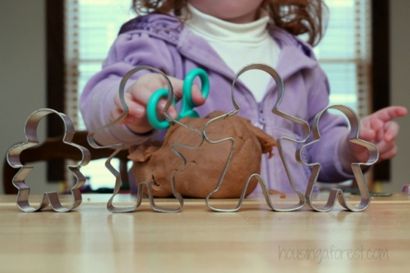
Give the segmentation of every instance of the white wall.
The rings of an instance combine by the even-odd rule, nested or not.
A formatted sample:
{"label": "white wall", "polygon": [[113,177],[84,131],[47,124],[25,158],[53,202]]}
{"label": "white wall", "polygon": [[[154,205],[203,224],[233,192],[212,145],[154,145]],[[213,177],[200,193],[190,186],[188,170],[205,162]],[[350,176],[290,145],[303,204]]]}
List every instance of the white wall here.
{"label": "white wall", "polygon": [[[2,114],[0,118],[0,154],[3,159],[8,148],[14,143],[23,140],[23,130],[25,119],[32,111],[45,105],[45,0],[0,0],[0,86],[1,108]],[[391,89],[392,93],[391,98],[393,104],[406,105],[410,110],[410,88],[408,79],[410,78],[410,33],[408,17],[410,13],[410,0],[391,0],[391,7]],[[385,190],[398,191],[403,183],[410,183],[410,143],[406,142],[410,134],[410,118],[400,119],[401,131],[398,141],[400,147],[398,156],[393,160],[392,169],[392,183],[384,185]],[[45,173],[44,166],[39,166],[34,174],[30,176],[33,192],[41,192],[50,186],[45,184]],[[0,185],[0,194],[3,189]]]}
{"label": "white wall", "polygon": [[[0,0],[0,7],[0,99],[1,108],[0,127],[0,151],[1,159],[3,159],[9,147],[13,144],[17,142],[23,141],[24,137],[23,129],[26,118],[32,111],[46,105],[45,98],[45,0]],[[34,192],[42,192],[46,185],[44,165],[39,165],[31,176],[29,180]],[[44,125],[41,125],[40,130],[44,133]],[[0,186],[0,192],[4,192],[2,186]],[[2,163],[0,168],[1,172],[3,168]]]}
{"label": "white wall", "polygon": [[[410,111],[410,30],[409,25],[410,1],[406,0],[391,0],[390,3],[391,10],[390,11],[391,23],[390,27],[391,33],[390,46],[391,44],[391,104],[405,105]],[[410,183],[410,144],[409,140],[410,132],[410,116],[399,120],[401,130],[398,141],[399,149],[399,153],[392,163],[392,184],[386,184],[386,189],[392,191],[396,191],[400,190],[402,184],[406,183]]]}

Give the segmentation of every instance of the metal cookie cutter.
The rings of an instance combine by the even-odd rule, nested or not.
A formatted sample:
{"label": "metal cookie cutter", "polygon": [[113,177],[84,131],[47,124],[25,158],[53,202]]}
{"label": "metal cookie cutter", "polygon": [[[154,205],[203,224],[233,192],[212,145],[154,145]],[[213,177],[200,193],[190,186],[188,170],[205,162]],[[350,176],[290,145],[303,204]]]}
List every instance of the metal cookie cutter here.
{"label": "metal cookie cutter", "polygon": [[[303,193],[297,191],[292,177],[286,162],[282,147],[282,141],[288,140],[299,143],[304,143],[309,136],[310,128],[308,123],[303,120],[285,113],[279,110],[279,106],[284,96],[284,84],[281,78],[273,68],[267,65],[261,64],[252,64],[245,67],[238,72],[231,86],[231,96],[234,109],[229,112],[209,120],[204,127],[204,136],[207,141],[212,144],[216,144],[229,141],[231,144],[231,149],[224,167],[215,187],[207,196],[205,201],[208,208],[213,211],[222,212],[234,212],[239,210],[245,198],[247,188],[252,180],[256,179],[260,185],[267,204],[272,211],[292,211],[297,210],[303,207],[305,202]],[[226,174],[230,165],[232,158],[235,139],[231,137],[215,140],[209,138],[206,131],[207,127],[212,123],[229,117],[235,115],[239,112],[240,108],[234,97],[234,88],[239,76],[247,71],[256,69],[264,71],[269,74],[275,81],[278,87],[278,98],[272,110],[273,113],[283,118],[302,125],[304,133],[303,138],[299,140],[286,136],[279,138],[277,141],[280,158],[284,165],[289,181],[291,187],[297,195],[299,200],[297,204],[292,205],[274,204],[270,198],[267,184],[260,175],[257,173],[252,174],[247,180],[237,204],[234,208],[225,209],[221,208],[217,208],[211,205],[209,200],[213,194],[219,191],[223,183]]]}
{"label": "metal cookie cutter", "polygon": [[[64,114],[48,108],[43,108],[37,110],[30,114],[26,122],[25,129],[25,135],[26,141],[14,145],[8,150],[7,157],[8,163],[14,168],[19,168],[19,170],[13,178],[12,181],[13,185],[18,189],[17,200],[18,207],[24,212],[35,212],[44,209],[50,205],[53,210],[57,212],[67,212],[78,207],[81,204],[82,200],[80,189],[85,183],[85,177],[80,171],[80,167],[84,166],[90,161],[90,154],[87,148],[84,147],[71,142],[75,132],[72,122],[69,117]],[[76,165],[67,166],[74,175],[76,182],[71,189],[71,193],[73,198],[73,202],[70,206],[66,207],[61,203],[57,192],[47,192],[43,194],[42,201],[38,207],[31,206],[29,200],[30,190],[30,186],[25,182],[26,178],[34,167],[22,163],[20,157],[22,152],[25,150],[39,145],[37,130],[40,120],[51,114],[55,114],[60,117],[64,124],[64,135],[62,139],[63,143],[77,148],[82,153],[82,160]]]}
{"label": "metal cookie cutter", "polygon": [[[359,119],[352,109],[346,106],[340,105],[331,105],[319,112],[315,117],[312,125],[313,141],[301,147],[297,154],[299,158],[306,166],[310,167],[312,172],[308,183],[305,195],[307,204],[315,211],[326,212],[332,210],[335,205],[336,199],[338,200],[341,206],[350,211],[355,212],[366,210],[370,202],[370,196],[362,169],[362,166],[371,166],[377,162],[379,157],[379,153],[375,145],[359,138]],[[356,206],[349,205],[344,196],[342,190],[337,188],[331,189],[330,193],[325,205],[321,206],[314,204],[314,201],[312,197],[314,185],[317,181],[321,167],[320,163],[307,163],[302,160],[302,153],[305,148],[316,143],[320,140],[319,124],[321,117],[330,109],[336,109],[344,114],[348,120],[350,127],[350,131],[348,137],[350,142],[357,145],[365,147],[369,152],[369,159],[365,162],[354,162],[350,164],[359,189],[361,199],[359,204],[355,205]]]}
{"label": "metal cookie cutter", "polygon": [[[122,183],[121,174],[112,166],[111,161],[114,156],[122,150],[130,147],[121,143],[103,146],[99,145],[95,140],[94,136],[100,131],[112,126],[119,124],[126,118],[129,112],[129,108],[125,99],[125,86],[127,81],[136,73],[145,70],[151,71],[159,74],[164,77],[168,87],[168,95],[166,104],[163,110],[165,118],[170,124],[177,124],[188,129],[191,129],[184,124],[176,120],[170,115],[167,113],[169,108],[175,99],[175,97],[171,83],[166,74],[160,70],[154,67],[141,65],[132,69],[125,74],[120,83],[119,92],[119,97],[123,112],[120,116],[108,124],[100,128],[93,132],[90,132],[87,138],[89,143],[92,147],[97,149],[106,148],[114,149],[114,151],[105,163],[106,168],[116,177],[115,184],[113,193],[107,203],[107,209],[111,212],[117,213],[126,212],[135,212],[141,204],[143,198],[144,188],[146,188],[151,208],[157,212],[179,212],[182,210],[184,202],[180,193],[176,191],[175,181],[173,172],[170,180],[172,193],[178,202],[179,206],[175,208],[167,208],[156,205],[152,192],[154,181],[144,181],[139,183],[138,186],[137,199],[135,204],[129,207],[123,206],[119,207],[114,204],[114,198],[119,192]],[[185,160],[182,154],[177,151],[178,146],[185,146],[181,144],[175,144],[172,149],[176,155],[184,161]],[[198,134],[202,134],[199,131]]]}

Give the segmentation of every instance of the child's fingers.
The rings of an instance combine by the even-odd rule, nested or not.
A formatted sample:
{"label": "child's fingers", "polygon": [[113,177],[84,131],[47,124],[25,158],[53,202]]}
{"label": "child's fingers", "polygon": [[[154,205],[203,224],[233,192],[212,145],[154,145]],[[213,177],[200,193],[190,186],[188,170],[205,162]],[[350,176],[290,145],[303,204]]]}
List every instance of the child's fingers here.
{"label": "child's fingers", "polygon": [[123,114],[122,110],[118,108],[115,108],[113,112],[111,114],[111,120],[115,120],[120,116]]}
{"label": "child's fingers", "polygon": [[164,86],[162,86],[158,83],[148,83],[146,84],[138,84],[129,92],[132,96],[133,100],[137,101],[143,105],[147,105],[148,102],[153,93]]}
{"label": "child's fingers", "polygon": [[372,118],[368,116],[364,118],[360,121],[360,125],[361,129],[366,128],[371,128],[371,125],[370,125]]}
{"label": "child's fingers", "polygon": [[[134,101],[128,101],[128,105],[129,111],[127,116],[126,121],[136,122],[137,119],[140,119],[145,118],[146,114],[146,107],[138,102]],[[157,106],[157,113],[162,114],[163,114],[166,103],[166,101],[164,100],[160,100]],[[176,110],[173,106],[170,106],[167,111],[170,116],[171,114],[171,117],[176,118],[177,115]]]}
{"label": "child's fingers", "polygon": [[383,140],[384,136],[384,127],[383,129],[384,123],[379,119],[375,118],[371,118],[370,122],[370,126],[373,131],[375,132],[375,135],[374,142],[379,142]]}
{"label": "child's fingers", "polygon": [[395,140],[399,132],[399,125],[395,122],[389,122],[385,124],[385,126],[384,131],[385,129],[384,136],[384,140],[387,142],[391,142]]}
{"label": "child's fingers", "polygon": [[[164,109],[166,105],[167,101],[165,100],[160,100],[157,106],[157,113],[163,114],[164,113]],[[168,109],[167,112],[171,117],[175,119],[177,117],[177,113],[175,107],[171,105]]]}
{"label": "child's fingers", "polygon": [[202,93],[200,89],[197,85],[193,85],[192,88],[192,100],[195,105],[201,105],[205,102],[205,98],[202,95]]}
{"label": "child's fingers", "polygon": [[385,142],[383,141],[377,145],[380,155],[380,159],[383,160],[389,159],[393,157],[397,154],[397,146],[395,142]]}
{"label": "child's fingers", "polygon": [[380,130],[381,132],[383,128],[383,123],[379,120],[378,119],[369,117],[364,120],[360,129],[360,138],[371,142],[376,142],[381,141],[382,137],[380,134]]}
{"label": "child's fingers", "polygon": [[371,118],[370,121],[370,127],[375,131],[383,130],[384,122],[377,118]]}
{"label": "child's fingers", "polygon": [[398,151],[397,146],[395,146],[394,149],[392,149],[389,151],[381,155],[380,158],[381,160],[385,160],[390,159],[396,156]]}
{"label": "child's fingers", "polygon": [[382,141],[378,143],[377,142],[377,146],[379,150],[380,154],[386,153],[387,152],[395,147],[396,145],[395,141],[389,142],[387,142],[383,140],[384,141]]}
{"label": "child's fingers", "polygon": [[[146,108],[142,105],[138,103],[133,103],[131,107],[130,105],[130,110],[137,105],[143,109],[145,114],[141,117],[140,117],[133,115],[133,111],[130,111],[129,115],[124,119],[123,123],[127,125],[131,130],[138,133],[151,131],[152,129],[151,123],[148,120],[148,118],[146,114]],[[161,113],[163,113],[163,110],[166,103],[166,101],[160,101],[158,104],[157,110],[158,114],[158,118],[161,119]],[[168,110],[168,114],[175,118],[176,118],[176,111],[174,107],[170,107]]]}
{"label": "child's fingers", "polygon": [[[168,78],[170,81],[173,88],[173,91],[175,96],[177,100],[181,99],[183,95],[183,81],[180,79],[174,77],[168,76]],[[192,98],[193,102],[195,105],[199,105],[204,104],[205,100],[202,96],[202,92],[196,84],[194,84],[191,91],[192,93]],[[166,83],[165,79],[162,78],[162,83],[166,88]]]}
{"label": "child's fingers", "polygon": [[[154,92],[161,88],[168,88],[168,82],[162,75],[151,73],[153,74],[147,74],[141,77],[129,88],[125,94],[125,98],[129,111],[128,115],[124,120],[125,124],[135,131],[139,131],[148,128],[149,124],[146,113],[146,108],[149,100]],[[180,99],[182,96],[183,81],[173,77],[168,77],[173,89],[176,100]],[[194,104],[199,105],[205,101],[198,86],[194,85],[192,89],[192,99]],[[167,103],[166,98],[159,100],[157,107],[157,116],[159,119],[163,118],[164,109]],[[177,118],[177,113],[175,108],[172,104],[167,110],[167,113],[173,118]],[[121,110],[123,107],[119,98],[116,98],[116,102],[117,108]]]}
{"label": "child's fingers", "polygon": [[[127,101],[128,109],[129,109],[128,114],[124,119],[122,123],[126,125],[132,130],[135,132],[146,132],[152,129],[152,128],[147,119],[145,106],[135,101],[129,100],[131,101]],[[122,113],[123,114],[122,110],[118,110]]]}
{"label": "child's fingers", "polygon": [[146,110],[144,106],[139,103],[135,101],[128,101],[128,116],[131,117],[137,118],[142,118],[145,116],[146,112]]}
{"label": "child's fingers", "polygon": [[148,121],[146,117],[141,118],[137,118],[139,119],[129,116],[127,116],[124,121],[123,124],[124,124],[133,131],[137,133],[142,133],[150,131],[152,128]]}
{"label": "child's fingers", "polygon": [[[194,84],[191,88],[191,95],[192,101],[194,104],[195,105],[201,105],[205,102],[205,98],[203,98],[202,93],[198,86]],[[183,83],[181,80],[175,78],[169,77],[174,89],[174,93],[177,101],[181,99],[183,95],[183,91],[182,87]]]}
{"label": "child's fingers", "polygon": [[[173,91],[176,98],[178,100],[182,97],[183,81],[174,77],[168,76],[168,78],[170,81],[173,88]],[[163,83],[165,86],[166,82],[165,79],[163,79]],[[167,85],[166,88],[168,87]]]}
{"label": "child's fingers", "polygon": [[[161,88],[168,88],[167,82],[165,78],[159,74],[155,74],[147,74],[141,77],[127,90],[127,94],[131,94],[133,100],[137,101],[144,105],[146,105],[149,99],[154,92]],[[169,77],[170,82],[173,87],[173,90],[176,96],[180,96],[182,87],[182,83],[178,82],[181,81],[174,78]]]}
{"label": "child's fingers", "polygon": [[[168,88],[168,83],[164,77],[158,74],[147,74],[140,78],[132,87],[130,92],[135,100],[139,102],[144,105],[147,104],[152,94],[157,90],[161,88]],[[168,76],[168,78],[172,86],[175,97],[177,101],[183,96],[183,81],[174,77]],[[203,104],[205,100],[202,96],[201,91],[197,85],[192,85],[192,100],[195,105],[199,105]]]}
{"label": "child's fingers", "polygon": [[[166,81],[161,75],[157,74],[150,74],[145,76],[144,80],[141,77],[141,82],[137,83],[133,88],[130,93],[132,95],[132,99],[136,101],[145,108],[154,92],[161,88],[167,88],[168,86]],[[180,98],[182,93],[182,81],[172,77],[168,77],[173,87],[173,91],[176,99]],[[158,113],[162,113],[167,101],[165,97],[158,102],[157,109]],[[167,111],[172,117],[176,118],[176,112],[175,108],[171,105]]]}
{"label": "child's fingers", "polygon": [[371,142],[375,141],[376,137],[376,135],[375,131],[370,128],[363,127],[360,132],[360,138],[364,140],[371,141]]}
{"label": "child's fingers", "polygon": [[[128,109],[128,116],[131,116],[136,118],[140,118],[144,116],[145,114],[145,107],[139,103],[133,100],[132,95],[127,93],[126,95],[125,93],[125,101],[127,105]],[[116,111],[121,115],[124,111],[122,103],[118,97],[116,97],[115,100],[116,107]]]}
{"label": "child's fingers", "polygon": [[373,115],[384,122],[387,122],[392,120],[396,118],[402,117],[406,115],[407,115],[407,108],[402,106],[390,106],[376,111]]}

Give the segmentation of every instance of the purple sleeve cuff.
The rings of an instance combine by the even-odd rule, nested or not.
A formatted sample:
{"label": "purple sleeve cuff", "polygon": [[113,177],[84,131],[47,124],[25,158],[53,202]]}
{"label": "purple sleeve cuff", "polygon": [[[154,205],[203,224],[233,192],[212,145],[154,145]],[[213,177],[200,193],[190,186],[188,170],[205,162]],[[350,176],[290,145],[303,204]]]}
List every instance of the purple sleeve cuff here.
{"label": "purple sleeve cuff", "polygon": [[[87,103],[88,109],[83,109],[84,120],[85,120],[88,130],[98,130],[95,136],[96,141],[104,145],[119,143],[131,145],[139,144],[153,137],[154,133],[148,134],[142,134],[140,135],[133,132],[125,125],[119,124],[110,126],[104,129],[98,129],[112,122],[114,118],[112,115],[116,107],[114,99],[117,94],[119,85],[121,78],[114,79],[111,77],[97,84],[92,95],[88,97],[89,103]],[[131,80],[126,83],[126,91],[133,82],[133,81]]]}
{"label": "purple sleeve cuff", "polygon": [[312,154],[317,155],[312,158],[313,162],[319,162],[321,165],[321,171],[318,180],[322,182],[341,182],[353,178],[353,173],[348,170],[345,170],[342,163],[344,159],[340,157],[344,154],[340,152],[341,146],[345,140],[346,132],[346,127],[340,126],[335,128],[326,134],[321,136],[322,140],[317,144],[318,147],[313,148]]}

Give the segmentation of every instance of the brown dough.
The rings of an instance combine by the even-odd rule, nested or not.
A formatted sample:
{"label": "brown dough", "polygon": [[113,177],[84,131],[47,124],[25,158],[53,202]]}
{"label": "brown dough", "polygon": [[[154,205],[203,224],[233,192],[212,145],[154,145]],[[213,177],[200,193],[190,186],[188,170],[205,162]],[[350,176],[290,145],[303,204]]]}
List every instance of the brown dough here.
{"label": "brown dough", "polygon": [[[139,145],[130,150],[129,158],[134,161],[133,171],[138,182],[154,181],[156,185],[153,192],[154,196],[167,197],[172,195],[171,186],[171,176],[175,173],[176,188],[183,196],[204,198],[214,189],[226,163],[232,143],[228,141],[222,143],[211,144],[205,141],[201,144],[201,135],[181,126],[175,125],[169,129],[161,146],[157,143],[150,143]],[[248,178],[251,174],[260,172],[261,158],[262,153],[268,153],[271,157],[272,149],[276,145],[276,141],[260,129],[254,126],[247,120],[238,116],[234,116],[213,122],[207,129],[208,138],[215,140],[230,137],[235,138],[232,160],[219,191],[213,194],[211,198],[230,198],[239,197]],[[204,125],[210,118],[223,114],[217,111],[204,118],[187,118],[180,121],[194,128],[202,130]],[[178,143],[197,147],[193,149],[179,146],[175,148],[187,159],[185,166],[182,159],[175,155],[171,148],[174,143]],[[254,180],[247,189],[247,196],[255,189],[257,184]]]}

